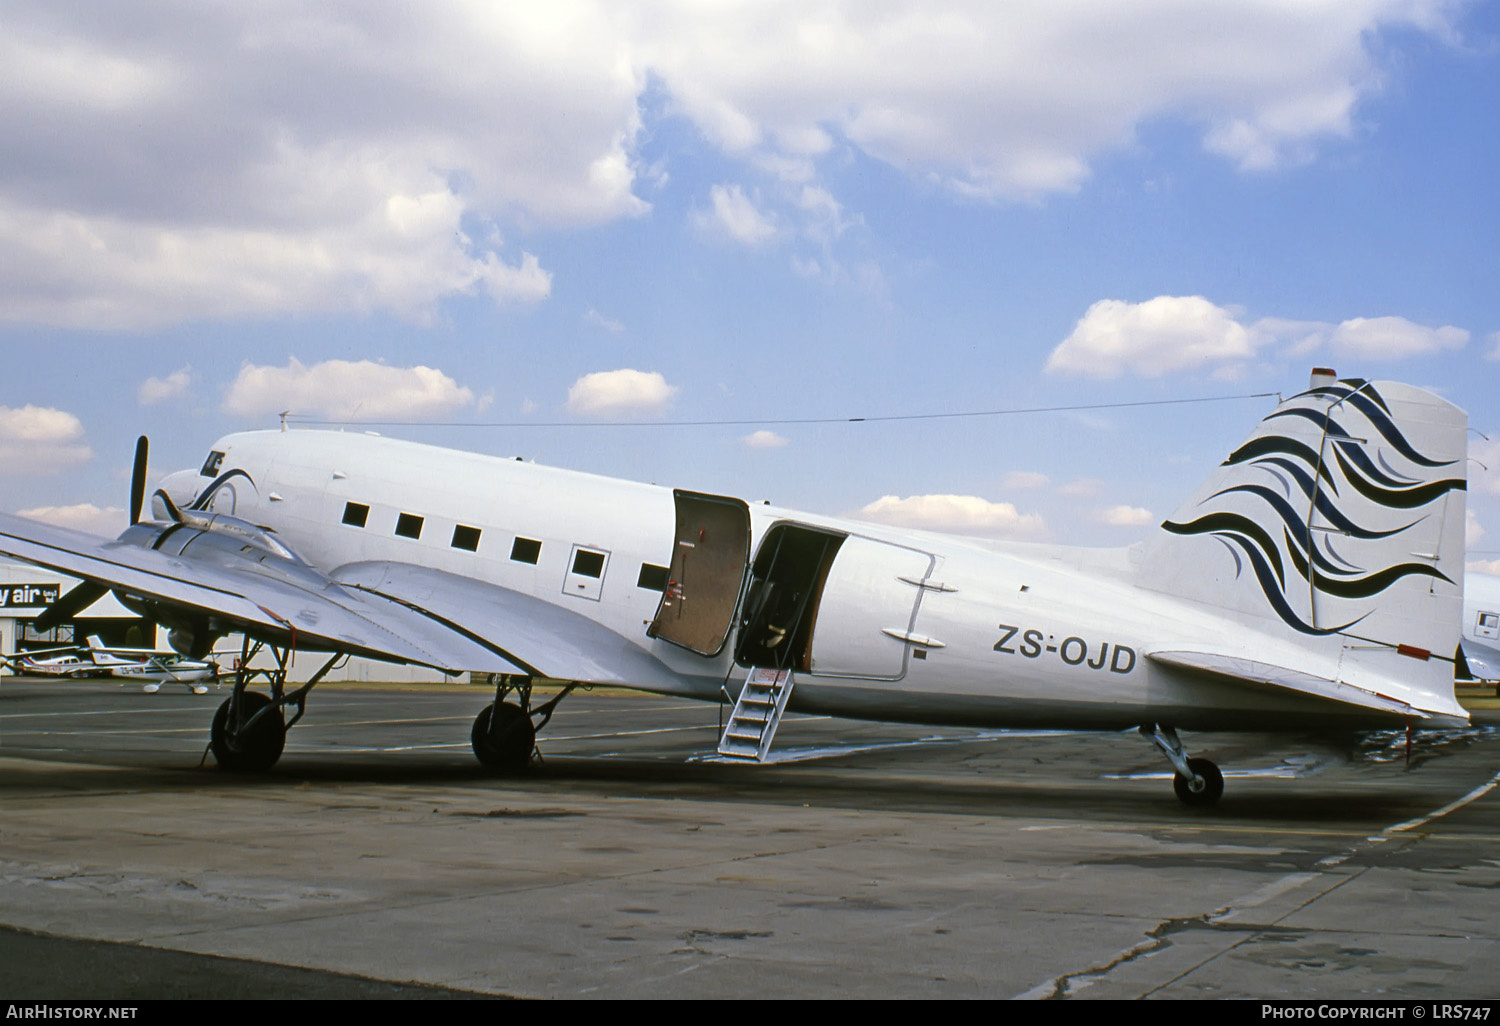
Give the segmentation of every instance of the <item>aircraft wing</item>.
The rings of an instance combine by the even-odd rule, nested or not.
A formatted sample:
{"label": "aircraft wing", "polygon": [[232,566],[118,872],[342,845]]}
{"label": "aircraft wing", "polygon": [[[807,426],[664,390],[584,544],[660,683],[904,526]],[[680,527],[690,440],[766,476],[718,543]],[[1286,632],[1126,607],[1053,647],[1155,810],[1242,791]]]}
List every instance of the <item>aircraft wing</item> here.
{"label": "aircraft wing", "polygon": [[1145,656],[1157,663],[1241,684],[1290,691],[1304,695],[1415,719],[1426,719],[1434,715],[1406,701],[1347,683],[1290,668],[1230,655],[1201,651],[1150,651]]}
{"label": "aircraft wing", "polygon": [[250,635],[301,648],[337,651],[393,662],[422,665],[448,672],[527,672],[526,667],[507,658],[480,638],[439,622],[403,602],[369,590],[346,587],[304,566],[294,574],[256,571],[254,561],[235,568],[187,555],[173,555],[134,544],[103,540],[99,537],[0,513],[0,554],[101,584],[113,590],[190,613],[208,614]]}
{"label": "aircraft wing", "polygon": [[580,613],[517,591],[422,566],[392,562],[362,562],[339,567],[330,576],[344,588],[392,602],[466,636],[476,638],[520,669],[513,671],[548,678],[649,687],[676,679],[677,675],[657,659],[616,632]]}

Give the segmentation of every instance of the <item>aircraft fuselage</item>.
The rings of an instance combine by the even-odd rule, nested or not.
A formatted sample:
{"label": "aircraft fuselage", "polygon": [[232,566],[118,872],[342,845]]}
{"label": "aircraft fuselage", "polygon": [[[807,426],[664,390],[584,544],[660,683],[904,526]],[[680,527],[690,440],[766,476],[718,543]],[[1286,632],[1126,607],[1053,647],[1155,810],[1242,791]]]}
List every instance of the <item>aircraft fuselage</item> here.
{"label": "aircraft fuselage", "polygon": [[[660,487],[360,434],[294,431],[235,434],[217,442],[205,473],[183,472],[169,476],[164,488],[182,507],[217,481],[210,509],[272,528],[293,550],[325,573],[347,565],[414,564],[587,618],[633,648],[649,671],[631,677],[607,672],[589,680],[711,700],[736,691],[748,665],[782,664],[797,672],[793,708],[851,717],[960,725],[1121,729],[1157,721],[1188,729],[1333,729],[1400,725],[1399,717],[1292,694],[1204,680],[1149,658],[1156,651],[1230,646],[1268,663],[1307,664],[1277,632],[1259,633],[1243,619],[1136,582],[1136,550],[1095,550],[1006,543],[890,528],[763,505],[744,506],[749,536],[741,542],[715,527],[684,535],[683,495]],[[719,612],[701,617],[705,640],[686,647],[671,640],[673,617],[690,616],[716,602]],[[738,574],[694,575],[718,544]]]}

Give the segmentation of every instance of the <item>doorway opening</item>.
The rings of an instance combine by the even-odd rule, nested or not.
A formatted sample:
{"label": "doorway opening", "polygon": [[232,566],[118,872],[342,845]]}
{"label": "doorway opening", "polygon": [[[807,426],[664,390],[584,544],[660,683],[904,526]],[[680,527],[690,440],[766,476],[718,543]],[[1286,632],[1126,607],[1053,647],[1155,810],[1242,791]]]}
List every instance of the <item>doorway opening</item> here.
{"label": "doorway opening", "polygon": [[812,638],[820,597],[834,559],[846,536],[797,524],[777,524],[763,538],[753,565],[742,609],[735,659],[740,666],[808,671],[810,667]]}

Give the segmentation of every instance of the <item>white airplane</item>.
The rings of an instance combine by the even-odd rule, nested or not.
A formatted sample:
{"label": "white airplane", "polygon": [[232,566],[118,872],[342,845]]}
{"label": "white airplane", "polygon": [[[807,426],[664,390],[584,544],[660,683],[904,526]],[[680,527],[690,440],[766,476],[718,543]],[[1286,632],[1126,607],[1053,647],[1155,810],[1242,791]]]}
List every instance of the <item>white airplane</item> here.
{"label": "white airplane", "polygon": [[1485,682],[1497,682],[1497,694],[1500,694],[1500,576],[1471,572],[1466,575],[1463,620],[1463,654],[1469,676]]}
{"label": "white airplane", "polygon": [[156,693],[163,683],[181,683],[194,694],[206,694],[208,689],[202,682],[206,680],[216,680],[219,672],[216,664],[202,660],[195,660],[174,651],[106,647],[98,636],[91,636],[87,639],[89,656],[100,675],[141,682],[145,693]]}
{"label": "white airplane", "polygon": [[[577,684],[609,684],[712,701],[738,696],[720,752],[762,758],[782,709],[928,724],[1116,730],[1138,727],[1172,763],[1176,794],[1190,806],[1218,801],[1223,776],[1210,760],[1189,757],[1175,731],[1333,731],[1464,725],[1453,684],[1463,598],[1466,414],[1442,398],[1404,384],[1345,380],[1315,370],[1311,388],[1281,403],[1150,538],[1126,550],[1095,550],[1009,543],[897,529],[355,433],[277,430],[228,435],[217,442],[202,470],[171,473],[152,499],[156,522],[138,522],[145,482],[145,439],[138,445],[130,527],[114,543],[12,517],[0,517],[0,552],[85,579],[54,605],[59,615],[107,591],[171,629],[172,648],[199,657],[230,631],[247,635],[234,690],[213,718],[211,746],[222,767],[258,771],[274,765],[311,689],[343,654],[497,675],[496,700],[476,717],[470,739],[481,762],[503,770],[523,770],[558,702]],[[286,656],[300,647],[333,654],[305,686],[287,688]],[[276,657],[267,693],[247,689],[249,657],[264,646]],[[533,708],[530,683],[540,677],[568,682],[558,697]]]}
{"label": "white airplane", "polygon": [[93,661],[82,657],[81,650],[74,645],[54,648],[17,652],[11,655],[0,655],[0,663],[19,676],[57,676],[74,678],[92,676],[96,671]]}
{"label": "white airplane", "polygon": [[214,663],[191,659],[174,651],[109,647],[97,636],[90,636],[84,648],[69,646],[0,656],[0,664],[23,676],[112,677],[143,682],[143,691],[156,693],[163,682],[180,682],[195,694],[206,694],[208,689],[200,682],[217,679],[218,669]]}

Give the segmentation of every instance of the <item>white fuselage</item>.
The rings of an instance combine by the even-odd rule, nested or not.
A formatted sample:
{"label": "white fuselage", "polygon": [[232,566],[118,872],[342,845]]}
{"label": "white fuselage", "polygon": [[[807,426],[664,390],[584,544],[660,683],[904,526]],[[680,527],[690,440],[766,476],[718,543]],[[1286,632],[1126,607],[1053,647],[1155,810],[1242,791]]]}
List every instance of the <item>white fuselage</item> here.
{"label": "white fuselage", "polygon": [[134,681],[163,683],[193,683],[211,679],[215,674],[214,667],[199,661],[187,659],[173,653],[143,660],[112,658],[96,659],[96,673]]}
{"label": "white fuselage", "polygon": [[46,659],[22,658],[15,661],[16,673],[26,675],[79,677],[92,675],[95,671],[94,663],[74,656],[65,656]]}
{"label": "white fuselage", "polygon": [[[1300,655],[1276,632],[1257,633],[1243,618],[1136,583],[1135,552],[1013,544],[895,529],[762,505],[749,507],[751,558],[776,525],[793,524],[845,538],[811,625],[810,656],[798,670],[792,707],[854,717],[971,725],[1124,728],[1154,721],[1190,729],[1305,729],[1391,724],[1393,719],[1296,695],[1192,678],[1147,658],[1151,651],[1230,646],[1268,664],[1296,665]],[[211,509],[270,527],[296,552],[323,571],[365,561],[415,564],[474,579],[585,615],[663,665],[668,672],[657,681],[608,681],[713,700],[727,680],[732,692],[746,673],[735,666],[733,632],[720,652],[704,656],[647,633],[671,584],[649,576],[673,564],[675,497],[671,489],[360,434],[292,431],[230,435],[214,445],[225,456],[212,474],[174,473],[163,486],[184,507],[220,472],[240,468],[254,484],[239,478],[217,491]],[[578,574],[580,552],[604,557],[598,575]]]}

